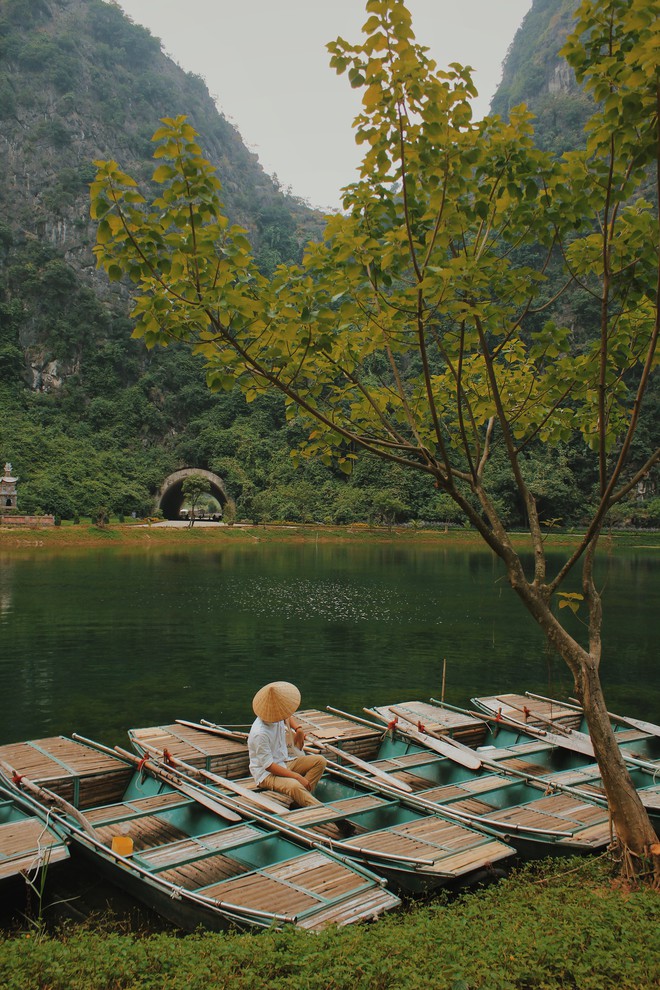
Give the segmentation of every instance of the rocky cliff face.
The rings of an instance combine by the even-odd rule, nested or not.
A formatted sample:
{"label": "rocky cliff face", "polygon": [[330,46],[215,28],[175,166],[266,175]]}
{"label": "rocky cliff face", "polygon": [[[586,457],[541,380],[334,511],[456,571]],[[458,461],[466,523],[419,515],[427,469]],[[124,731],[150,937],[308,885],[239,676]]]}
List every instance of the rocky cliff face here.
{"label": "rocky cliff face", "polygon": [[[186,115],[201,134],[205,154],[217,167],[229,216],[250,230],[257,248],[276,242],[285,253],[269,261],[291,260],[302,242],[322,224],[319,217],[294,198],[283,196],[244,145],[238,132],[217,110],[202,79],[182,70],[161,52],[160,42],[142,27],[132,23],[114,3],[101,0],[0,0],[0,249],[0,300],[21,304],[19,340],[28,361],[27,383],[33,388],[53,388],[81,368],[81,347],[69,347],[72,328],[66,312],[72,297],[91,292],[101,306],[125,316],[128,310],[127,288],[109,284],[104,275],[96,270],[92,253],[96,233],[89,217],[88,185],[93,178],[95,159],[113,158],[140,181],[147,181],[153,169],[151,137],[163,116]],[[46,297],[50,314],[69,323],[67,333],[58,333],[43,310]],[[268,236],[273,225],[286,228],[287,238]]]}
{"label": "rocky cliff face", "polygon": [[572,69],[558,54],[572,28],[579,0],[535,0],[512,42],[503,67],[502,81],[491,103],[491,111],[507,117],[511,107],[524,103],[535,113],[537,141],[540,147],[560,153],[568,149],[580,147],[584,143],[583,127],[594,106],[577,85]]}

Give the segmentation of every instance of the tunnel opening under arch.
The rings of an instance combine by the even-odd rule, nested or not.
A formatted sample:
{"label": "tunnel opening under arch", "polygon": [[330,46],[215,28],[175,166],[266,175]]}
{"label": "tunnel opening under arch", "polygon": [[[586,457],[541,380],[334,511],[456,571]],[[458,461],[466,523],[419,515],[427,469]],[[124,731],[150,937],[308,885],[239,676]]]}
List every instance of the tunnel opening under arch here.
{"label": "tunnel opening under arch", "polygon": [[209,494],[217,500],[223,511],[229,500],[223,481],[219,476],[205,469],[189,468],[184,468],[168,476],[164,481],[160,489],[157,506],[162,512],[165,519],[176,520],[180,518],[180,513],[184,502],[183,485],[186,479],[193,475],[202,477],[208,482]]}

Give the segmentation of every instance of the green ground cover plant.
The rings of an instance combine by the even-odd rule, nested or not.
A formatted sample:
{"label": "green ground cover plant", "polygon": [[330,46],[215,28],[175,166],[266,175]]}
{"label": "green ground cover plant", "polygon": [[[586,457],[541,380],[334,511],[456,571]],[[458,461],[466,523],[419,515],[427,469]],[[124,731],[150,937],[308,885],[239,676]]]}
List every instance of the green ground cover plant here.
{"label": "green ground cover plant", "polygon": [[660,900],[656,891],[642,885],[629,888],[612,879],[612,863],[593,859],[534,863],[497,885],[453,899],[441,898],[371,924],[310,935],[297,930],[252,935],[199,933],[191,935],[122,933],[111,929],[64,929],[54,935],[35,935],[32,930],[6,936],[0,944],[0,984],[7,990],[195,990],[230,987],[234,990],[295,987],[311,990],[398,988],[402,990],[611,990],[649,990],[660,985]]}

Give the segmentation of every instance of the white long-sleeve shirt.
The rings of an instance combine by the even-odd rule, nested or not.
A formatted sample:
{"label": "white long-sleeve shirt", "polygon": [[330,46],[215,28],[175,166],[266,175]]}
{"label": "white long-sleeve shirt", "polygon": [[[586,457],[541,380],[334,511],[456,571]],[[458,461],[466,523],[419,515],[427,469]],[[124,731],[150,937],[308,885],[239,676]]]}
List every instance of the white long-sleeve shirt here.
{"label": "white long-sleeve shirt", "polygon": [[265,722],[257,717],[250,730],[248,738],[248,745],[250,760],[249,766],[250,772],[256,783],[260,784],[269,772],[268,768],[274,763],[284,765],[292,759],[287,750],[286,733],[286,726],[284,721],[271,723]]}

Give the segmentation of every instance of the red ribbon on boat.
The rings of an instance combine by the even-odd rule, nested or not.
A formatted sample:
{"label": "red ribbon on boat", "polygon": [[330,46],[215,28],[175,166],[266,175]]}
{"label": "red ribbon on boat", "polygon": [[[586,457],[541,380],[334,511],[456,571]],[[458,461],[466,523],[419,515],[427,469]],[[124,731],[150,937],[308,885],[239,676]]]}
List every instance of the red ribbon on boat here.
{"label": "red ribbon on boat", "polygon": [[143,771],[146,763],[148,762],[149,757],[145,755],[139,761],[137,765],[137,768],[138,772]]}
{"label": "red ribbon on boat", "polygon": [[526,722],[532,713],[530,709],[525,706],[523,706],[523,712],[525,720]]}
{"label": "red ribbon on boat", "polygon": [[421,733],[426,733],[426,729],[424,725],[421,721],[418,721],[417,726],[417,730]]}
{"label": "red ribbon on boat", "polygon": [[395,717],[394,719],[389,722],[388,721],[387,727],[388,731],[392,731],[395,729],[398,722],[398,717]]}
{"label": "red ribbon on boat", "polygon": [[20,786],[21,783],[24,775],[20,775],[17,771],[14,771],[12,775],[12,782],[18,786]]}
{"label": "red ribbon on boat", "polygon": [[169,750],[166,747],[163,751],[163,760],[167,765],[171,766],[175,766],[175,762],[173,757]]}
{"label": "red ribbon on boat", "polygon": [[500,706],[495,717],[495,721],[498,722],[502,721],[502,710]]}

